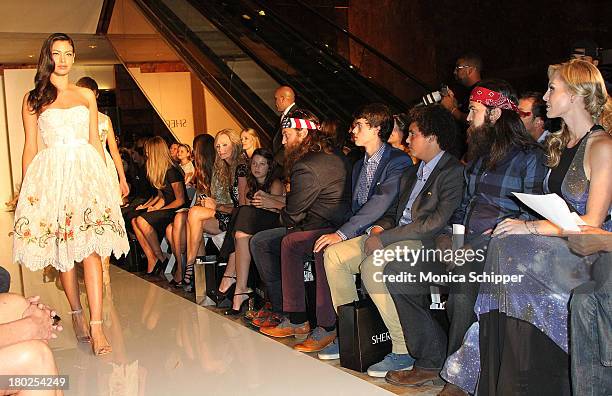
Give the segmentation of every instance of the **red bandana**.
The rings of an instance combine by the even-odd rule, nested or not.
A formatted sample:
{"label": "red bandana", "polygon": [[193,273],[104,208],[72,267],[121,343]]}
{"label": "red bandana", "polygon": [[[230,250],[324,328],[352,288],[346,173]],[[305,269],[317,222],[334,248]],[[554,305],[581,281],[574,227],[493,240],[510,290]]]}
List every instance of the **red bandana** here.
{"label": "red bandana", "polygon": [[520,114],[521,113],[516,105],[505,96],[498,92],[490,90],[484,87],[476,86],[472,91],[469,100],[480,103],[486,106],[491,107],[503,109],[512,110]]}

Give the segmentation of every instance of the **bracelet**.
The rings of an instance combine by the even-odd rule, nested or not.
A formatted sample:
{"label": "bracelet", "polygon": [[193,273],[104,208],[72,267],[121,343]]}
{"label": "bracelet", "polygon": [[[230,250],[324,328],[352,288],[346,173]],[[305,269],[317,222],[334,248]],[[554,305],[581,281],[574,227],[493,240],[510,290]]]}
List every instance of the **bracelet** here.
{"label": "bracelet", "polygon": [[527,228],[530,234],[535,235],[540,235],[538,231],[537,230],[537,226],[534,224],[532,228],[533,230],[533,232],[530,228],[527,221],[525,221],[526,228]]}

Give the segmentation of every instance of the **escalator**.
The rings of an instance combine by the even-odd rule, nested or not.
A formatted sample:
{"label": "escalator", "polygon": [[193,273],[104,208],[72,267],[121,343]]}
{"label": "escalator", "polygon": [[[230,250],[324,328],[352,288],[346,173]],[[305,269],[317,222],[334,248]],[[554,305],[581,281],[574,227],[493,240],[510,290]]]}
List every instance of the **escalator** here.
{"label": "escalator", "polygon": [[[289,85],[296,91],[298,104],[310,109],[322,118],[338,119],[346,127],[351,121],[353,112],[361,105],[373,102],[387,103],[395,112],[406,111],[429,87],[357,38],[318,14],[300,1],[296,1],[294,6],[303,7],[299,14],[304,20],[288,21],[284,16],[276,12],[271,2],[262,0],[133,0],[148,21],[152,24],[186,64],[244,126],[252,127],[270,139],[277,128],[278,116],[274,104],[274,90],[280,85]],[[327,43],[319,41],[305,29],[296,29],[292,25],[305,23],[314,18],[319,23],[330,24],[339,38],[349,45],[351,49],[378,62],[395,83],[407,85],[409,94],[399,98],[377,82],[375,78],[364,73]]]}

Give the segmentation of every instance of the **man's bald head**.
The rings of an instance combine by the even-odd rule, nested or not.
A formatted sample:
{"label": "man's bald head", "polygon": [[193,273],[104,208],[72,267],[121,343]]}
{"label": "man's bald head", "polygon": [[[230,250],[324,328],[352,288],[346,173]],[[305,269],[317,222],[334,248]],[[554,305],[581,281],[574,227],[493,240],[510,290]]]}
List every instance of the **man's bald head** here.
{"label": "man's bald head", "polygon": [[280,86],[275,92],[275,101],[276,107],[278,112],[284,112],[289,106],[295,102],[295,94],[292,88],[285,86]]}

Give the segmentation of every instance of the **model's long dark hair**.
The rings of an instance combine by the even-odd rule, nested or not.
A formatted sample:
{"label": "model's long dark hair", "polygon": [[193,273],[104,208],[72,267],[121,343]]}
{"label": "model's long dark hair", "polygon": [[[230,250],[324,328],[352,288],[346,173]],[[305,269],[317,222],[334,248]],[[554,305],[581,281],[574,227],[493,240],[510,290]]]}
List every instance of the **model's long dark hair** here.
{"label": "model's long dark hair", "polygon": [[268,170],[263,184],[260,184],[255,177],[250,168],[247,178],[248,191],[246,197],[250,200],[252,199],[254,194],[259,190],[270,193],[271,186],[274,180],[280,179],[278,168],[275,162],[273,153],[268,148],[257,148],[252,155],[250,161],[253,161],[255,156],[260,156],[264,158],[268,165]]}
{"label": "model's long dark hair", "polygon": [[73,54],[75,49],[73,41],[69,36],[63,33],[52,33],[45,41],[41,49],[37,68],[37,72],[35,76],[35,88],[29,92],[27,103],[34,113],[40,114],[43,107],[52,103],[57,99],[57,88],[51,83],[50,78],[55,69],[55,64],[51,52],[53,44],[57,41],[68,41],[73,49]]}

